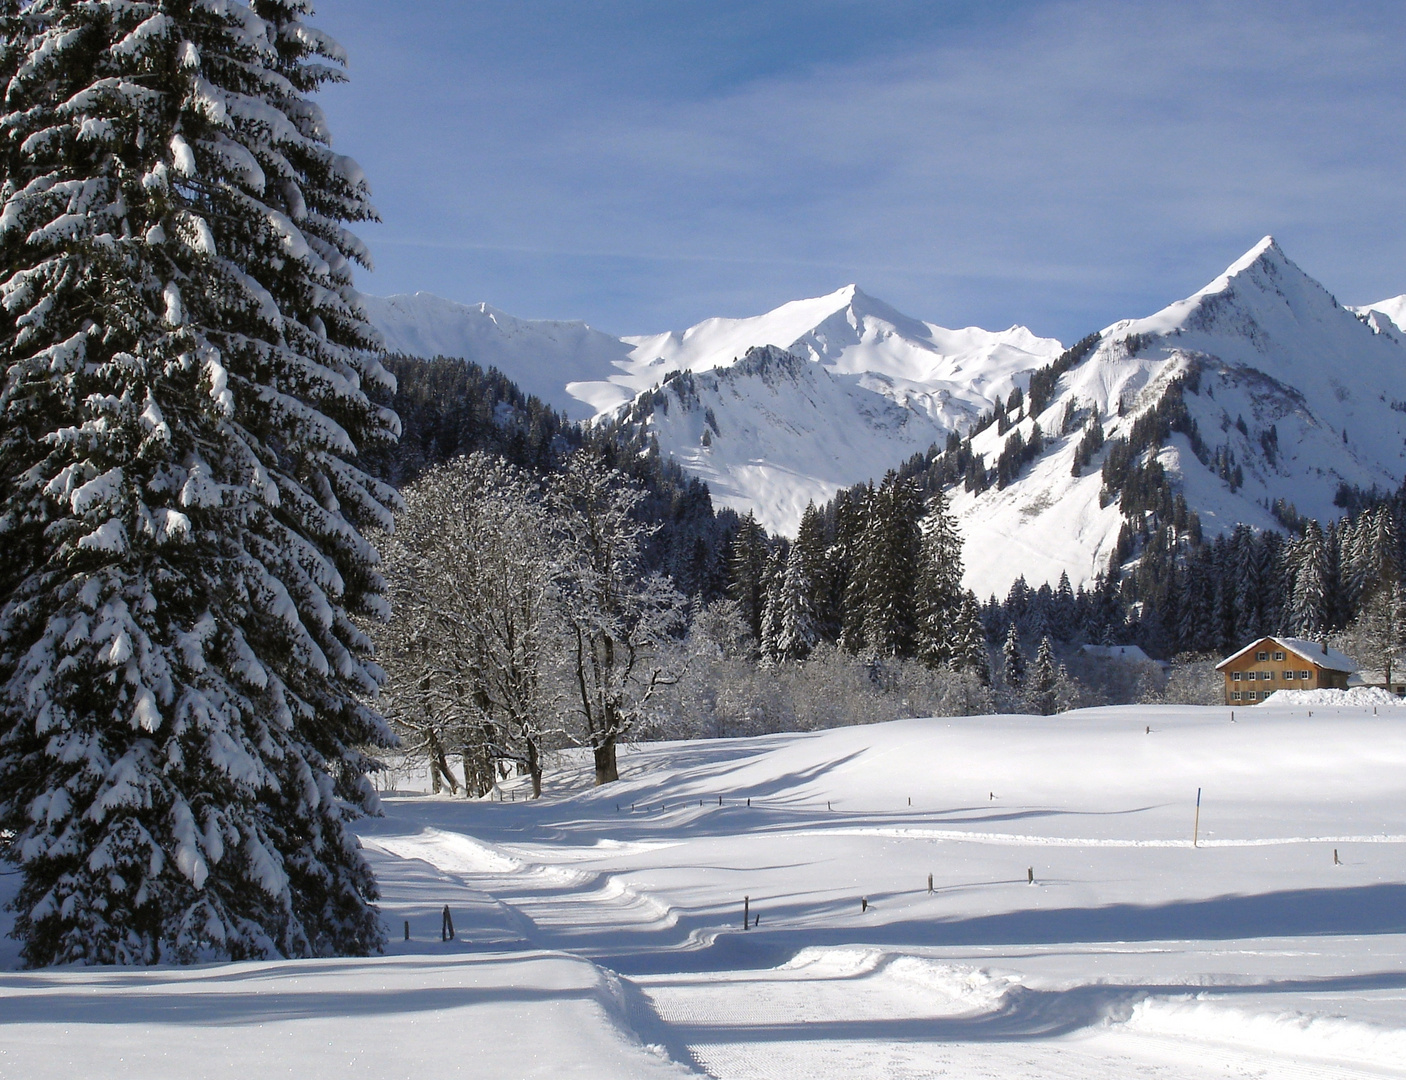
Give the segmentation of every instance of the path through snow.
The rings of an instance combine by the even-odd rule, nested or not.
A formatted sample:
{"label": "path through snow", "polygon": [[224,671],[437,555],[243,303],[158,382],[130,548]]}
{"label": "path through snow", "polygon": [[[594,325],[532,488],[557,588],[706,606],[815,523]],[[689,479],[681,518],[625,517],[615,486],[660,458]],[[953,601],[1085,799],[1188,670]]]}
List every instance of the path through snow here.
{"label": "path through snow", "polygon": [[[543,801],[496,803],[409,795],[387,799],[387,816],[359,827],[380,882],[391,947],[383,958],[143,971],[0,974],[0,1076],[305,1077],[714,1077],[720,1080],[958,1077],[1045,1078],[1380,1077],[1406,1074],[1406,723],[1362,709],[1259,709],[1230,720],[1227,710],[1115,708],[1061,716],[912,721],[812,734],[643,747],[624,756],[622,783],[592,791],[580,762],[553,773]],[[456,940],[439,940],[444,905],[454,912]],[[1196,788],[1205,791],[1196,846],[1191,835]],[[742,930],[743,897],[761,925]]]}

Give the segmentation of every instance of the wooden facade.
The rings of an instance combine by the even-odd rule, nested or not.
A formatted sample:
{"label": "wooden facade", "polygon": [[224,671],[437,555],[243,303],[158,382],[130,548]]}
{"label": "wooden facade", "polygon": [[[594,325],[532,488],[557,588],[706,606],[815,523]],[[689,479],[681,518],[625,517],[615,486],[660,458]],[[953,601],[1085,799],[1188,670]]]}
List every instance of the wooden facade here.
{"label": "wooden facade", "polygon": [[1265,637],[1249,645],[1217,665],[1224,677],[1225,699],[1227,704],[1255,704],[1268,698],[1277,690],[1347,689],[1349,677],[1356,668],[1347,657],[1321,643],[1289,638]]}

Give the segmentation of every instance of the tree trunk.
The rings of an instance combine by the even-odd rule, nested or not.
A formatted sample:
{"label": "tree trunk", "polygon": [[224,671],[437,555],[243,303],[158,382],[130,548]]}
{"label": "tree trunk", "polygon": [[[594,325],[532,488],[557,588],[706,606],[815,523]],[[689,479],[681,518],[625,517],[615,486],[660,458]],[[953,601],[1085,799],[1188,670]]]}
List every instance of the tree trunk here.
{"label": "tree trunk", "polygon": [[427,732],[427,739],[431,757],[432,792],[438,794],[442,789],[440,779],[441,774],[448,784],[452,794],[457,794],[459,785],[450,768],[446,754],[436,732],[432,729]]}
{"label": "tree trunk", "polygon": [[599,786],[619,779],[616,758],[616,746],[614,736],[608,738],[600,745],[596,746],[593,750],[595,769],[595,785]]}
{"label": "tree trunk", "polygon": [[537,745],[534,739],[528,739],[526,743],[527,751],[527,762],[528,770],[532,780],[533,798],[537,799],[541,797],[542,787],[542,767]]}

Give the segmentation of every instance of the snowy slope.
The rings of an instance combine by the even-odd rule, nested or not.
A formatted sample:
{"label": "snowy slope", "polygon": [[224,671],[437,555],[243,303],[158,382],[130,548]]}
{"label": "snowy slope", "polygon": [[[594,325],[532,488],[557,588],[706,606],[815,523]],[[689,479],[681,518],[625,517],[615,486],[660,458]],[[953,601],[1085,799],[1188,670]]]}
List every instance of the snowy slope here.
{"label": "snowy slope", "polygon": [[[901,461],[966,426],[1061,351],[1060,342],[1036,337],[1023,326],[996,333],[976,328],[950,330],[907,317],[851,285],[827,296],[791,303],[752,319],[711,319],[684,332],[626,339],[635,345],[630,362],[607,382],[572,385],[571,392],[606,409],[643,392],[633,410],[666,452],[707,483],[719,503],[755,513],[768,530],[793,534],[808,501],[824,502],[839,488],[878,477]],[[772,347],[741,362],[749,348]],[[667,379],[674,372],[690,373],[691,378]]]}
{"label": "snowy slope", "polygon": [[[1102,454],[1077,479],[1069,474],[1080,432],[1059,434],[1070,401],[1083,420],[1096,410],[1110,439],[1126,434],[1178,375],[1191,375],[1198,391],[1184,396],[1209,450],[1234,457],[1245,483],[1234,491],[1178,434],[1156,451],[1173,482],[1211,535],[1240,523],[1275,528],[1268,506],[1280,498],[1321,521],[1338,515],[1333,499],[1340,484],[1395,489],[1406,469],[1406,296],[1357,309],[1344,308],[1267,237],[1203,289],[1146,318],[1123,320],[1103,330],[1094,353],[1062,377],[1044,416],[1021,421],[1024,436],[1038,418],[1048,447],[1007,489],[955,496],[966,542],[967,584],[980,594],[1003,593],[1017,574],[1036,584],[1067,574],[1077,586],[1105,569],[1124,520],[1117,504],[1100,505]],[[575,418],[630,415],[691,473],[707,481],[720,504],[754,512],[770,530],[792,534],[808,501],[825,501],[837,488],[874,478],[973,422],[1062,351],[1059,343],[1017,326],[1005,331],[949,330],[904,315],[852,285],[822,297],[796,301],[754,318],[707,320],[684,331],[618,340],[579,323],[521,321],[484,306],[464,307],[425,294],[364,301],[393,349],[421,355],[460,355],[495,367]],[[976,436],[973,446],[992,467],[1007,437],[992,427]],[[739,364],[749,349],[775,347]]]}
{"label": "snowy slope", "polygon": [[1377,303],[1352,307],[1351,309],[1366,321],[1373,329],[1390,334],[1406,345],[1406,293]]}
{"label": "snowy slope", "polygon": [[[1061,714],[914,720],[804,734],[638,746],[621,757],[622,782],[594,789],[587,754],[551,764],[542,801],[523,802],[524,780],[513,778],[502,802],[406,794],[386,798],[386,816],[357,824],[380,883],[391,938],[386,957],[96,971],[78,968],[0,974],[0,1075],[30,1078],[416,1078],[660,1078],[888,1080],[893,1077],[1059,1077],[1065,1080],[1399,1077],[1406,1050],[1406,844],[1401,815],[1406,726],[1386,709],[1276,706],[1273,701],[1247,710],[1133,706]],[[457,938],[440,941],[440,912],[449,904]],[[1192,837],[1197,790],[1204,789],[1196,847]],[[743,897],[760,923],[742,931]]]}
{"label": "snowy slope", "polygon": [[468,359],[486,367],[496,367],[526,391],[575,419],[588,419],[595,412],[565,390],[569,382],[605,378],[630,356],[631,348],[618,339],[579,322],[517,319],[485,304],[465,306],[424,292],[387,297],[361,296],[362,304],[373,324],[380,330],[390,351],[425,357],[445,356]]}
{"label": "snowy slope", "polygon": [[[1058,433],[1069,401],[1084,416],[1097,411],[1109,440],[1129,433],[1138,417],[1157,405],[1173,377],[1194,371],[1199,390],[1183,396],[1208,448],[1228,451],[1243,470],[1244,485],[1235,491],[1192,453],[1186,437],[1177,434],[1155,452],[1210,536],[1243,522],[1261,528],[1279,527],[1265,507],[1280,498],[1303,514],[1326,521],[1341,516],[1333,501],[1339,484],[1395,490],[1406,470],[1406,352],[1397,337],[1380,331],[1341,305],[1267,237],[1205,288],[1147,318],[1121,321],[1105,329],[1093,354],[1063,376],[1044,415],[1021,422],[1024,436],[1037,418],[1046,434]],[[954,503],[966,539],[967,583],[981,595],[1003,594],[1018,573],[1037,585],[1067,572],[1076,586],[1105,569],[1123,520],[1116,504],[1100,507],[1102,452],[1077,480],[1070,474],[1080,431],[1047,442],[1047,451],[1005,490],[958,494]],[[991,426],[972,441],[992,465],[1006,438]],[[1265,439],[1277,435],[1277,453],[1266,450]]]}
{"label": "snowy slope", "polygon": [[643,395],[629,414],[655,435],[662,450],[709,485],[715,504],[753,512],[768,530],[793,533],[808,502],[823,503],[839,488],[883,474],[904,458],[926,449],[971,416],[970,407],[945,393],[871,374],[842,374],[774,346],[754,349],[735,364],[672,377],[658,391]]}

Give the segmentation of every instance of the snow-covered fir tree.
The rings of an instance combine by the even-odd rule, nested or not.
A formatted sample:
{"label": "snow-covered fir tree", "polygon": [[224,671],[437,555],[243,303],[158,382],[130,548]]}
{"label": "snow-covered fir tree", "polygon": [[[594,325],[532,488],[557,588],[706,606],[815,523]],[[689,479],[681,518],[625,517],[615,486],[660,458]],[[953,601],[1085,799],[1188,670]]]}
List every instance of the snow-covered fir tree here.
{"label": "snow-covered fir tree", "polygon": [[991,681],[990,659],[979,605],[974,594],[968,591],[965,595],[958,617],[958,632],[955,638],[953,665],[957,670],[975,675],[982,686],[989,686]]}
{"label": "snow-covered fir tree", "polygon": [[1019,687],[1024,680],[1025,670],[1025,662],[1016,625],[1011,622],[1002,650],[1005,680],[1007,685],[1013,688]]}
{"label": "snow-covered fir tree", "polygon": [[1055,711],[1055,693],[1058,682],[1058,674],[1051,641],[1046,635],[1041,640],[1037,653],[1035,665],[1030,687],[1032,704],[1043,715],[1048,715]]}
{"label": "snow-covered fir tree", "polygon": [[1293,632],[1302,636],[1319,635],[1329,627],[1331,604],[1328,553],[1323,532],[1317,521],[1309,521],[1303,537],[1293,545],[1290,557],[1293,573],[1293,585],[1291,597],[1290,620]]}
{"label": "snow-covered fir tree", "polygon": [[762,663],[773,664],[783,659],[783,649],[781,644],[784,622],[787,554],[786,545],[778,545],[771,553],[767,560],[764,576],[764,590],[765,600],[759,646]]}
{"label": "snow-covered fir tree", "polygon": [[777,645],[778,657],[784,660],[804,660],[820,639],[817,593],[822,582],[818,566],[812,566],[810,545],[803,545],[799,536],[797,541],[792,544],[786,562],[781,592],[781,614]]}
{"label": "snow-covered fir tree", "polygon": [[360,447],[395,435],[396,417],[368,400],[367,386],[391,389],[353,292],[351,265],[367,257],[345,223],[375,216],[357,166],[331,150],[325,119],[307,95],[340,75],[341,49],[304,21],[308,0],[34,0],[4,5],[3,175],[0,179],[0,546],[0,828],[13,830],[23,881],[14,905],[26,964],[139,962],[373,952],[382,942],[373,879],[346,820],[376,806],[363,749],[391,738],[380,716],[365,704],[382,679],[354,617],[386,614],[376,553],[360,530],[389,525],[396,495],[352,465]]}

